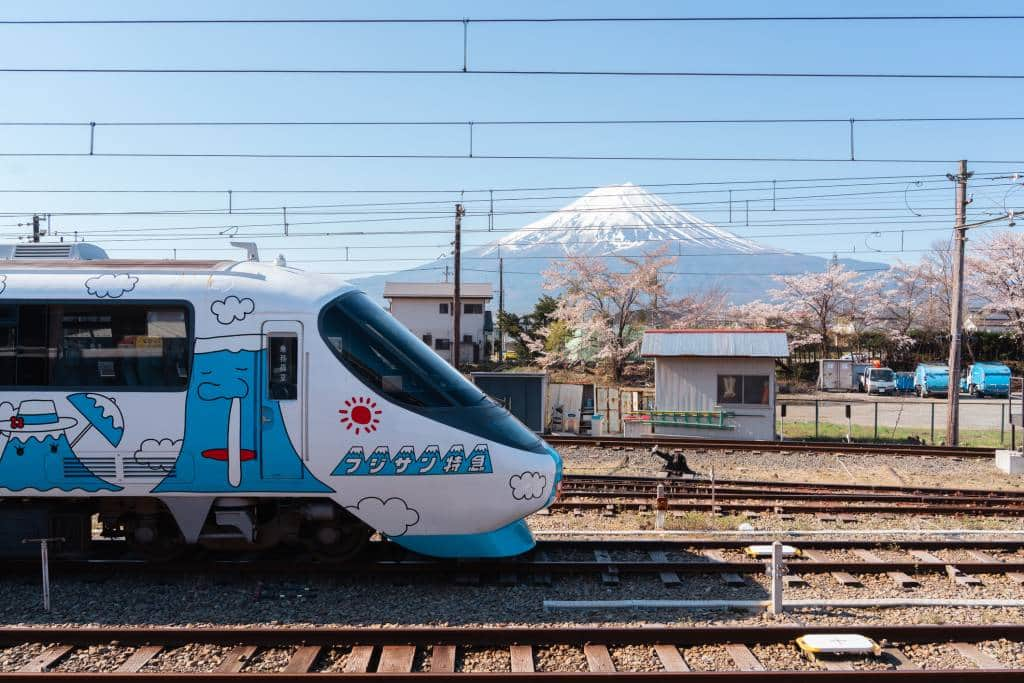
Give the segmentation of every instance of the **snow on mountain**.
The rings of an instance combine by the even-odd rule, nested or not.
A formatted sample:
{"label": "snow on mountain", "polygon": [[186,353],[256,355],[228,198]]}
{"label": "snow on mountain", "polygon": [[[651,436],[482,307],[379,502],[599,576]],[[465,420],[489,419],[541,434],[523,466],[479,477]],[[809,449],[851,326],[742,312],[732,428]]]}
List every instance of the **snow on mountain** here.
{"label": "snow on mountain", "polygon": [[[771,274],[794,274],[825,271],[830,259],[767,247],[734,234],[672,204],[641,187],[626,183],[597,188],[562,208],[489,243],[463,252],[463,276],[465,282],[490,282],[497,293],[499,256],[504,259],[505,309],[515,312],[528,312],[539,297],[545,293],[543,272],[553,263],[569,255],[639,256],[667,245],[667,255],[678,255],[668,287],[675,297],[714,285],[725,289],[733,303],[741,303],[764,297],[767,291],[777,286]],[[370,296],[381,297],[385,281],[412,282],[439,282],[442,278],[443,268],[452,264],[450,257],[407,270],[355,280]],[[852,269],[874,269],[885,265],[843,258],[839,261]],[[610,268],[617,269],[626,267],[617,259],[610,259]],[[503,219],[509,221],[517,214],[509,211]],[[497,310],[497,295],[490,308]]]}
{"label": "snow on mountain", "polygon": [[645,189],[630,183],[597,188],[566,206],[502,238],[480,250],[481,257],[499,253],[507,255],[532,249],[542,245],[561,247],[566,253],[611,254],[629,250],[652,249],[666,243],[673,246],[672,251],[728,251],[746,254],[767,251],[764,247],[727,231],[684,211]]}

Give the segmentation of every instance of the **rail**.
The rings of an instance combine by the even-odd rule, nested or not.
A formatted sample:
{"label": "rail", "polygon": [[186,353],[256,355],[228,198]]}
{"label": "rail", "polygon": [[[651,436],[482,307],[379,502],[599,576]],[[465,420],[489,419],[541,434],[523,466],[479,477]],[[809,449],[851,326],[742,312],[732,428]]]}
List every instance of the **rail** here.
{"label": "rail", "polygon": [[992,448],[934,446],[926,445],[846,443],[842,442],[737,440],[664,436],[634,437],[565,435],[545,435],[546,440],[553,445],[565,445],[607,447],[649,447],[714,450],[746,450],[776,452],[809,452],[893,455],[984,458],[993,458],[996,451]]}
{"label": "rail", "polygon": [[[455,677],[463,681],[529,680],[590,681],[602,677],[624,680],[669,681],[684,673],[688,682],[809,681],[946,681],[1000,683],[1020,680],[1024,671],[989,655],[977,644],[1001,639],[1018,642],[1024,640],[1024,625],[863,625],[829,626],[625,627],[528,627],[266,628],[0,628],[0,644],[8,647],[38,642],[51,644],[18,671],[0,674],[0,680],[66,682],[108,677],[116,681],[193,680],[249,681],[255,679],[289,682],[307,679],[352,681],[394,679],[439,679]],[[808,634],[856,633],[881,644],[875,655],[818,656],[805,670],[774,670],[766,654],[757,655],[757,646],[791,644]],[[227,652],[213,670],[185,673],[146,670],[168,649],[190,644],[223,646]],[[73,673],[60,670],[61,662],[78,648],[96,646],[133,649],[116,670]],[[944,669],[924,668],[914,661],[916,644],[949,644],[976,668]],[[470,647],[504,651],[509,670],[485,673],[458,671],[459,651]],[[728,670],[691,671],[690,648],[719,646],[729,658]],[[542,648],[560,645],[579,649],[586,668],[548,670],[551,662],[539,656]],[[279,672],[246,672],[247,664],[261,648],[287,648],[290,656]],[[650,672],[621,671],[614,654],[624,646],[647,646]],[[332,648],[344,647],[349,653],[341,671],[319,672],[322,659]],[[886,667],[883,671],[855,668],[862,660]],[[429,672],[418,671],[417,657],[429,664]]]}

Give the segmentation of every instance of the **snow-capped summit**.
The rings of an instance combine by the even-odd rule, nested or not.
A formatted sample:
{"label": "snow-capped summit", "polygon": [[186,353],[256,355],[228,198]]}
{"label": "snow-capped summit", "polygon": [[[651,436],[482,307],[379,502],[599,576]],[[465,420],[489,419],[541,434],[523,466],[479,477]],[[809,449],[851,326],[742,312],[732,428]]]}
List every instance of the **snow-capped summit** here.
{"label": "snow-capped summit", "polygon": [[[667,255],[678,257],[666,273],[671,296],[678,296],[710,286],[725,288],[731,301],[739,303],[761,298],[767,290],[777,286],[771,275],[825,271],[829,264],[828,259],[765,246],[741,237],[696,216],[637,185],[627,183],[597,188],[562,208],[549,212],[542,218],[489,243],[463,251],[463,264],[471,282],[489,282],[497,292],[499,257],[504,261],[505,310],[529,312],[540,295],[553,293],[545,289],[545,270],[568,255],[607,256],[610,269],[623,269],[628,265],[618,257],[636,257],[666,247]],[[386,281],[431,282],[440,279],[443,266],[452,265],[450,257],[407,270],[364,278],[355,282],[371,295],[379,296]],[[885,265],[852,260],[841,261],[853,269],[872,268]],[[536,207],[518,207],[516,211],[531,214]],[[505,215],[503,223],[523,214],[511,213]]]}
{"label": "snow-capped summit", "polygon": [[612,254],[624,251],[653,250],[663,245],[669,245],[671,253],[686,253],[720,251],[745,254],[765,251],[762,246],[738,236],[673,205],[642,187],[628,183],[599,187],[565,206],[485,247],[480,255],[489,255],[498,251],[510,254],[543,246],[570,253],[597,254]]}

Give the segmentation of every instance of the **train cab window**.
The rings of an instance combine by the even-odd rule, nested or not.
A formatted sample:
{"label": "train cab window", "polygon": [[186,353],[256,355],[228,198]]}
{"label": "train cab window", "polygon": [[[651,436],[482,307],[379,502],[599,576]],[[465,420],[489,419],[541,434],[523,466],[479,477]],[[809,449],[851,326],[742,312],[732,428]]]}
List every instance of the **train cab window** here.
{"label": "train cab window", "polygon": [[270,398],[276,400],[296,400],[298,396],[298,338],[294,335],[275,334],[268,337],[268,390]]}
{"label": "train cab window", "polygon": [[190,352],[187,310],[182,306],[153,306],[129,304],[23,304],[3,307],[0,311],[0,373],[0,383],[17,386],[77,388],[100,387],[138,388],[149,390],[184,390],[188,381]]}
{"label": "train cab window", "polygon": [[412,406],[433,407],[476,406],[487,400],[483,393],[430,349],[393,317],[360,292],[351,292],[340,297],[322,310],[320,321],[320,333],[336,357],[362,382],[391,400]]}

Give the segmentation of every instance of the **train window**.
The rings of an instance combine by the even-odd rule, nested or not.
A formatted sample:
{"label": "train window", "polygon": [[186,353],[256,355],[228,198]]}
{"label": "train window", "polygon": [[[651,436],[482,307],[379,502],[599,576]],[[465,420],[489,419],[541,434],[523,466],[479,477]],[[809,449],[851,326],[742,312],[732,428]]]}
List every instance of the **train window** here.
{"label": "train window", "polygon": [[181,306],[151,306],[128,304],[21,304],[0,309],[0,368],[9,385],[70,388],[75,387],[135,387],[147,389],[183,389],[187,386],[190,351],[186,309]]}
{"label": "train window", "polygon": [[726,404],[769,405],[770,380],[767,375],[748,376],[738,375],[718,375],[717,403]]}
{"label": "train window", "polygon": [[340,297],[323,310],[320,320],[320,333],[339,360],[364,383],[392,400],[413,406],[440,407],[479,405],[487,400],[484,394],[426,346],[393,317],[360,292],[351,292]]}
{"label": "train window", "polygon": [[293,335],[275,335],[268,337],[268,378],[269,384],[268,389],[270,397],[275,400],[296,400],[298,396],[298,338]]}

